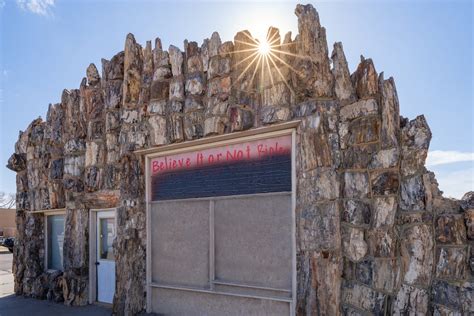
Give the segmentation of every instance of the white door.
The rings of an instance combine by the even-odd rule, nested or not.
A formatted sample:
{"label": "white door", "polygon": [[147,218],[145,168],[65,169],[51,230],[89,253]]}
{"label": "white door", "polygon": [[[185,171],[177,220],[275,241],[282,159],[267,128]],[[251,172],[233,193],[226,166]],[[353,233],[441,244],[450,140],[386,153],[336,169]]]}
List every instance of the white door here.
{"label": "white door", "polygon": [[97,213],[97,272],[97,301],[112,304],[115,290],[115,259],[112,246],[113,241],[116,235],[115,211],[104,211]]}

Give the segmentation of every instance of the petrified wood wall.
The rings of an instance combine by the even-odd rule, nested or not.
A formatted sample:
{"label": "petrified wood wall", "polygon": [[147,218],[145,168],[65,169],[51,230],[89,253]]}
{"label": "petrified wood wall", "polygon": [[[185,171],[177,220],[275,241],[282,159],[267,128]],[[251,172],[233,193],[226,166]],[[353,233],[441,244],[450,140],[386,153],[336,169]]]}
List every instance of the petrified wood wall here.
{"label": "petrified wood wall", "polygon": [[[136,150],[300,119],[296,140],[297,192],[297,315],[381,314],[474,313],[473,282],[474,196],[471,192],[461,201],[443,198],[433,174],[424,167],[431,133],[423,115],[410,121],[400,117],[398,98],[393,78],[384,79],[383,73],[378,73],[371,59],[362,58],[355,72],[350,74],[341,43],[335,43],[330,57],[325,30],[320,24],[318,14],[311,5],[296,7],[299,32],[292,40],[291,32],[281,37],[278,29],[270,28],[269,35],[279,50],[273,63],[268,63],[265,77],[251,65],[253,41],[248,31],[237,32],[233,42],[222,42],[217,32],[199,46],[196,42],[184,41],[184,53],[174,45],[163,51],[160,38],[142,48],[130,33],[125,40],[125,49],[110,60],[103,59],[101,77],[93,63],[88,67],[79,89],[64,90],[60,104],[50,105],[46,122],[36,118],[20,136],[7,167],[17,172],[17,213],[18,243],[14,255],[15,292],[20,295],[52,299],[75,305],[87,304],[88,293],[88,217],[90,208],[117,207],[118,233],[114,245],[117,261],[114,311],[118,314],[133,314],[145,309],[145,185],[143,160],[135,154]],[[44,237],[43,216],[31,211],[66,207],[66,224],[64,250],[64,272],[44,273]]]}

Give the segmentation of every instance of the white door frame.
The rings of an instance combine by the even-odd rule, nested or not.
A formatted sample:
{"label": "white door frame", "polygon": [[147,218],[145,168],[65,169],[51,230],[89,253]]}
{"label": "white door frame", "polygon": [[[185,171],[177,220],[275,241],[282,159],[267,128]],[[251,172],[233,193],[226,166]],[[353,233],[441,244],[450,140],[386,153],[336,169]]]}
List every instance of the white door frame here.
{"label": "white door frame", "polygon": [[[99,213],[104,213],[113,214],[115,221],[115,226],[117,230],[117,223],[116,208],[106,208],[104,209],[90,209],[89,224],[89,300],[88,298],[89,304],[97,303],[97,264],[96,266],[97,259],[97,225],[98,221]],[[99,302],[103,305],[105,303]]]}

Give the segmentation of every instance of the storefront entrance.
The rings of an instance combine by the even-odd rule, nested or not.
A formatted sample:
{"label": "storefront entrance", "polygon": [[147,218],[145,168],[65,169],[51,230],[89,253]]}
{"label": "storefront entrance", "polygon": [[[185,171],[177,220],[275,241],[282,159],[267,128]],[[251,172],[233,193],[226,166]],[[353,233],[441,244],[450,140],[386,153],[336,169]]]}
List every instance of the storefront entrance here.
{"label": "storefront entrance", "polygon": [[294,311],[296,264],[295,251],[293,130],[286,130],[200,145],[148,155],[146,159],[147,171],[147,311],[165,315],[293,315]]}

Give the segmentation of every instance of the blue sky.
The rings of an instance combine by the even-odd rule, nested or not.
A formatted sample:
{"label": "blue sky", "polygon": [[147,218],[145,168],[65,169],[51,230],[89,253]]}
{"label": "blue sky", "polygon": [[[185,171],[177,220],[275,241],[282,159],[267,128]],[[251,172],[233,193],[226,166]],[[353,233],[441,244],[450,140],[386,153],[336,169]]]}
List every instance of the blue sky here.
{"label": "blue sky", "polygon": [[[293,12],[297,2],[262,1],[258,2],[152,1],[0,0],[0,165],[4,165],[12,152],[19,130],[24,130],[31,121],[39,116],[45,118],[48,104],[59,102],[63,88],[78,88],[87,66],[92,61],[100,69],[100,58],[109,58],[123,49],[126,34],[131,32],[141,44],[158,36],[167,48],[171,43],[182,48],[184,39],[200,42],[217,30],[223,41],[232,39],[236,32],[247,28],[258,37],[264,37],[268,26],[277,26],[282,34],[292,30],[294,37],[297,33],[297,19]],[[460,197],[468,190],[474,190],[473,63],[473,6],[471,0],[461,1],[343,1],[311,2],[318,10],[322,24],[326,27],[330,53],[335,41],[342,41],[351,72],[357,67],[361,54],[374,60],[377,71],[384,71],[386,78],[393,76],[396,82],[402,115],[411,119],[422,113],[426,116],[433,134],[427,168],[436,172],[441,189],[449,196]],[[0,191],[15,192],[15,173],[0,166]]]}

